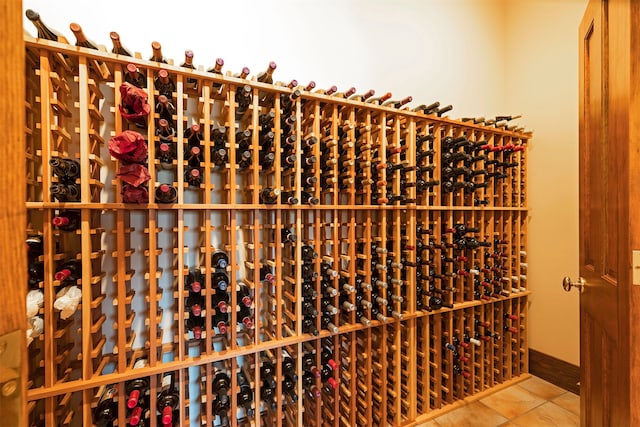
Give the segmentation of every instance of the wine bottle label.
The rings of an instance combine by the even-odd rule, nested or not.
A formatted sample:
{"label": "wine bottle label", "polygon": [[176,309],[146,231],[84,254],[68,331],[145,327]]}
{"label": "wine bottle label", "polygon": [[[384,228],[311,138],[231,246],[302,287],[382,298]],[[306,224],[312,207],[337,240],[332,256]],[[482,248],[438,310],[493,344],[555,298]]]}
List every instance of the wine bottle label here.
{"label": "wine bottle label", "polygon": [[147,359],[145,358],[139,358],[141,359],[137,359],[133,366],[133,369],[138,369],[147,366]]}
{"label": "wine bottle label", "polygon": [[162,378],[161,384],[161,388],[162,390],[166,390],[170,388],[172,380],[172,375],[168,374]]}

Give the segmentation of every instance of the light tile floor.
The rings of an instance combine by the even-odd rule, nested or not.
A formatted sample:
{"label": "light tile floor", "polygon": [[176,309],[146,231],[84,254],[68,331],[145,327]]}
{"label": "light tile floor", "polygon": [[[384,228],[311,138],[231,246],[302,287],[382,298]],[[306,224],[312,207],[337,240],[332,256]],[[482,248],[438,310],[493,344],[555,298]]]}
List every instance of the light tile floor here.
{"label": "light tile floor", "polygon": [[565,427],[574,427],[579,426],[580,400],[579,396],[574,394],[536,377],[532,377],[524,381],[488,396],[461,408],[452,411],[416,427],[447,427],[451,426],[460,427],[544,427],[548,426]]}

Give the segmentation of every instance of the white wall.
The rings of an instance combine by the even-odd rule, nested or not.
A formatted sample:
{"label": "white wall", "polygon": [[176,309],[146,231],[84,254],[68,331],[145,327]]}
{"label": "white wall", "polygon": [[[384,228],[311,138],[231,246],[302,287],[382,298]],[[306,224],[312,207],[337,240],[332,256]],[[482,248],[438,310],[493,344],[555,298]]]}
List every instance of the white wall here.
{"label": "white wall", "polygon": [[578,274],[578,27],[588,0],[507,0],[505,28],[508,35],[506,46],[506,103],[508,111],[521,112],[525,117],[524,123],[535,132],[529,151],[529,204],[531,208],[528,238],[529,248],[529,282],[532,292],[529,316],[529,347],[574,364],[579,365],[579,298],[577,292],[565,293],[561,287],[562,278],[567,275],[575,279]]}
{"label": "white wall", "polygon": [[[245,64],[256,75],[273,59],[279,65],[274,78],[281,81],[296,79],[303,83],[313,80],[323,89],[336,84],[341,91],[353,86],[361,93],[373,88],[377,93],[392,92],[395,98],[414,96],[414,105],[436,101],[454,106],[451,116],[504,114],[503,26],[501,0],[285,0],[191,1],[159,0],[155,2],[114,0],[107,2],[79,0],[23,0],[23,7],[37,10],[45,23],[75,41],[69,27],[70,22],[80,23],[89,38],[111,49],[110,31],[117,31],[128,48],[150,57],[152,40],[162,43],[164,55],[182,64],[185,48],[195,51],[194,63],[210,68],[218,56],[225,60],[224,70],[239,71]],[[35,35],[33,26],[25,17],[25,29]]]}
{"label": "white wall", "polygon": [[[320,88],[336,84],[341,91],[354,85],[361,93],[373,87],[379,95],[390,90],[396,98],[413,95],[413,105],[435,101],[454,104],[453,117],[524,113],[523,123],[535,131],[530,154],[529,201],[532,209],[529,231],[529,284],[534,292],[530,309],[530,347],[578,365],[579,359],[578,296],[561,293],[560,280],[565,275],[578,275],[577,194],[577,30],[587,0],[266,0],[178,2],[174,0],[143,1],[23,0],[23,7],[39,11],[45,23],[74,40],[68,25],[74,21],[82,25],[88,37],[110,48],[109,31],[117,31],[128,48],[149,57],[151,40],[160,41],[166,56],[182,62],[185,48],[195,51],[195,63],[209,68],[218,56],[225,60],[224,70],[238,71],[243,66],[249,66],[254,74],[262,70],[271,59],[277,62],[276,80],[287,81],[296,77],[302,84],[314,79]],[[34,35],[34,28],[25,18],[25,28]]]}

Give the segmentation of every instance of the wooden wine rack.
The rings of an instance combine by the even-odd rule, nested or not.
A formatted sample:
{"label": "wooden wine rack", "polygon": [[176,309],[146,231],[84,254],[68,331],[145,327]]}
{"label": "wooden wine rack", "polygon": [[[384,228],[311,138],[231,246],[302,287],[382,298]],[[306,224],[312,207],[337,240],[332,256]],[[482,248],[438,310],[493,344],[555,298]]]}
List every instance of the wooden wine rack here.
{"label": "wooden wine rack", "polygon": [[[150,382],[151,427],[159,426],[155,416],[156,396],[163,373],[175,372],[181,401],[179,425],[216,425],[211,379],[215,369],[227,369],[231,379],[230,426],[411,426],[528,376],[526,252],[527,244],[526,149],[510,155],[519,165],[508,170],[508,177],[466,195],[463,191],[444,193],[439,185],[421,192],[403,182],[416,183],[417,172],[380,171],[378,178],[391,183],[394,194],[406,193],[409,203],[371,204],[376,186],[358,183],[372,178],[370,169],[351,162],[345,171],[326,159],[345,158],[394,163],[402,157],[409,166],[416,166],[416,138],[432,133],[435,169],[430,178],[441,180],[441,138],[462,136],[498,147],[526,145],[532,134],[376,105],[305,90],[295,102],[297,165],[285,171],[278,153],[272,168],[260,170],[260,113],[274,111],[275,153],[281,152],[280,95],[293,92],[285,84],[273,85],[197,70],[27,37],[26,155],[28,230],[44,239],[44,333],[30,345],[29,418],[32,425],[93,426],[92,414],[103,386],[116,383],[122,396],[126,381],[146,377]],[[454,289],[446,298],[454,307],[429,311],[417,309],[416,270],[428,275],[429,267],[415,265],[416,226],[431,228],[435,242],[443,239],[443,225],[462,224],[480,228],[479,239],[502,239],[501,254],[509,295],[474,299],[473,277],[444,277],[441,283]],[[310,244],[320,256],[311,262],[316,273],[326,261],[338,272],[332,287],[357,286],[356,277],[371,283],[371,243],[389,250],[379,258],[382,264],[392,255],[405,258],[404,276],[399,268],[380,272],[379,279],[389,284],[379,297],[390,299],[382,321],[365,312],[371,323],[366,325],[346,309],[332,318],[338,332],[321,329],[319,316],[314,320],[319,336],[306,333],[303,325],[301,245]],[[190,339],[186,324],[184,279],[191,267],[211,271],[211,254],[219,248],[229,253],[230,307],[236,307],[237,280],[246,283],[253,292],[252,327],[244,326],[233,308],[227,334],[218,334],[208,312],[201,341]],[[107,140],[126,129],[139,131],[148,140],[149,204],[123,204],[121,182],[114,176],[120,165],[107,151]],[[155,160],[156,124],[154,76],[161,69],[167,70],[177,86],[172,100],[175,106],[177,160],[168,172]],[[313,169],[317,205],[260,204],[260,191],[267,186],[293,192],[300,200],[302,140],[311,133],[321,139],[312,149],[318,161]],[[136,64],[146,77],[151,113],[143,130],[125,121],[118,110],[121,100],[119,89],[128,63]],[[72,257],[82,261],[82,301],[76,313],[64,321],[52,305],[60,284],[53,279],[57,262]],[[311,353],[319,367],[324,346],[331,348],[340,368],[333,376],[340,386],[314,399],[305,394],[301,379],[303,354]],[[293,401],[277,381],[275,407],[261,404],[261,353],[275,359],[276,379],[283,375],[281,363],[285,349],[296,361],[298,401]],[[81,201],[74,203],[56,203],[47,191],[54,179],[48,160],[53,156],[76,158],[81,164]],[[443,340],[476,331],[475,318],[488,323],[502,335],[505,325],[516,327],[515,332],[464,349],[464,375],[455,375],[453,355],[443,347]],[[198,188],[188,187],[184,179],[185,132],[194,122],[202,126],[204,141],[203,183]],[[210,152],[213,123],[227,126],[229,162],[224,168],[214,167]],[[52,216],[63,208],[81,212],[81,229],[72,233],[59,232],[51,224]],[[251,129],[252,165],[243,171],[236,165],[236,131]],[[246,373],[254,394],[253,416],[237,407],[237,371]],[[166,182],[177,187],[178,202],[167,206],[153,202],[156,186]],[[245,114],[236,120],[235,92],[248,84],[254,99]],[[479,247],[467,264],[480,266],[493,249]],[[321,186],[327,176],[340,177],[340,173],[359,179],[341,188],[339,180]],[[119,426],[128,422],[124,398],[118,398]],[[271,266],[276,282],[261,281],[260,267]],[[296,243],[282,243],[283,226],[298,235]],[[148,366],[132,370],[134,362],[144,355]],[[205,293],[212,293],[210,273],[206,275]],[[488,200],[487,206],[474,206],[473,198]],[[341,136],[356,144],[332,144]],[[322,314],[321,297],[315,298],[315,309]],[[315,280],[315,291],[322,296],[321,280]],[[433,255],[434,268],[441,268],[439,255]],[[337,308],[342,305],[339,292],[332,301]],[[404,154],[386,150],[406,146]],[[503,159],[497,150],[486,158]],[[271,99],[272,104],[259,102],[261,95]],[[505,312],[517,316],[517,320],[505,319]],[[442,249],[442,256],[451,256],[451,249]],[[356,304],[354,292],[348,302]]]}

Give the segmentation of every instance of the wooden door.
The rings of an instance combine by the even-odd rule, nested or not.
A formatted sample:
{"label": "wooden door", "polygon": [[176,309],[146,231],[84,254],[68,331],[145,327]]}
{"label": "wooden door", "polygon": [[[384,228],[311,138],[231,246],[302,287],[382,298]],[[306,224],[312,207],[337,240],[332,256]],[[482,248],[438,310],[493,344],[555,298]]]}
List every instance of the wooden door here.
{"label": "wooden door", "polygon": [[640,314],[638,306],[638,280],[632,279],[633,248],[640,249],[640,237],[632,220],[640,211],[640,192],[637,188],[640,176],[636,171],[640,166],[640,125],[640,104],[636,101],[639,76],[636,63],[638,55],[638,0],[590,0],[579,30],[580,82],[580,145],[579,149],[580,193],[580,274],[584,281],[584,288],[580,296],[581,357],[581,426],[640,426],[638,391],[640,387],[638,339],[634,339]]}
{"label": "wooden door", "polygon": [[22,2],[18,0],[0,1],[0,27],[4,33],[0,40],[0,127],[3,137],[0,146],[0,187],[2,194],[0,201],[0,277],[6,278],[0,288],[0,390],[0,407],[1,425],[24,425],[26,418],[26,343],[25,339],[26,321],[26,275],[27,267],[25,241],[26,215],[25,199],[26,181],[24,174],[25,124],[25,111],[24,107],[25,91],[24,50],[22,16]]}

